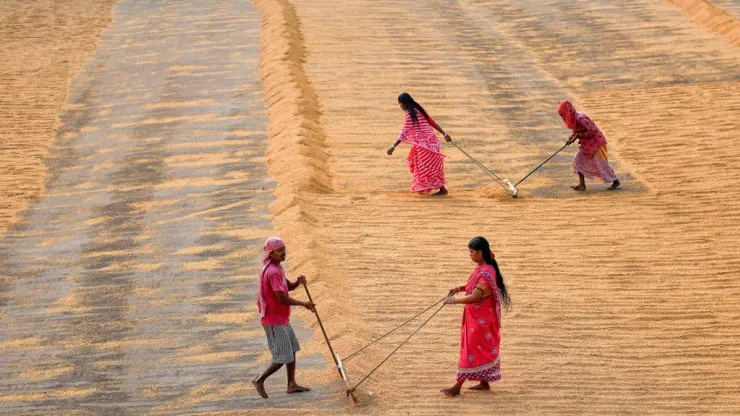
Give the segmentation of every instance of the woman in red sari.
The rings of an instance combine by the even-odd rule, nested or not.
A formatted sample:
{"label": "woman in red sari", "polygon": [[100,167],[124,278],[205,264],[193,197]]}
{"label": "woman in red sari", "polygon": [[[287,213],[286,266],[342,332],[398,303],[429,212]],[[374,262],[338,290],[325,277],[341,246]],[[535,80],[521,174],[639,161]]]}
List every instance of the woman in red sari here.
{"label": "woman in red sari", "polygon": [[444,136],[445,140],[449,142],[451,138],[408,93],[402,93],[398,98],[399,105],[406,113],[404,126],[401,133],[395,143],[387,150],[387,154],[391,155],[397,146],[402,142],[410,143],[412,147],[406,159],[409,168],[413,176],[411,191],[422,194],[436,189],[440,190],[433,195],[447,195],[448,191],[445,186],[446,182],[443,167],[445,156],[441,152],[439,142],[433,129],[437,130]]}
{"label": "woman in red sari", "polygon": [[[471,390],[490,390],[490,383],[501,379],[499,353],[502,303],[507,308],[510,304],[510,299],[494,256],[486,239],[480,236],[472,239],[469,244],[470,258],[478,265],[470,276],[466,285],[450,289],[448,298],[444,304],[465,304],[461,329],[461,344],[457,378],[457,382],[451,387],[440,391],[446,395],[452,397],[459,395],[463,383],[467,380],[480,381]],[[464,290],[466,296],[455,298],[455,294]]]}
{"label": "woman in red sari", "polygon": [[610,190],[615,190],[620,186],[620,182],[617,178],[612,166],[608,161],[607,143],[605,137],[598,127],[586,114],[576,111],[573,105],[568,101],[562,101],[558,107],[558,112],[567,127],[572,130],[572,135],[566,143],[570,144],[578,138],[579,142],[579,149],[573,161],[573,171],[579,175],[579,184],[571,187],[577,191],[586,191],[585,177],[592,178],[598,178],[607,183],[611,182]]}

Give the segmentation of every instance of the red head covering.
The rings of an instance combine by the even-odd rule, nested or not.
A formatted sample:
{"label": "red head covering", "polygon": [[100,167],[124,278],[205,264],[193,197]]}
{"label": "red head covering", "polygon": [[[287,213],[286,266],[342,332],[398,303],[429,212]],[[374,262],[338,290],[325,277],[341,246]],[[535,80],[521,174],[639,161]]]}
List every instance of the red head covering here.
{"label": "red head covering", "polygon": [[572,130],[576,128],[576,111],[571,102],[567,101],[564,101],[559,104],[558,109],[558,113],[561,117],[568,128]]}
{"label": "red head covering", "polygon": [[271,263],[270,254],[274,251],[279,249],[285,247],[285,243],[280,237],[269,237],[264,244],[263,265],[258,283],[258,289],[257,304],[261,317],[265,316],[266,307],[266,302],[263,296],[262,286],[263,286],[262,278],[267,268]]}
{"label": "red head covering", "polygon": [[274,251],[279,249],[285,247],[285,242],[279,237],[270,237],[265,241],[264,245],[263,266],[263,270],[270,262],[270,254]]}

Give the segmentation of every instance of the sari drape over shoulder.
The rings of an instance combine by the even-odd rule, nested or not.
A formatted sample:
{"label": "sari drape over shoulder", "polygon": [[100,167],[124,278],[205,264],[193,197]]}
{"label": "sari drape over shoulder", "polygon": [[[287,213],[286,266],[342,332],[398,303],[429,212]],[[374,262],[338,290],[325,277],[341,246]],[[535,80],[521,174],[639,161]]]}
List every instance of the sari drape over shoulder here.
{"label": "sari drape over shoulder", "polygon": [[[440,145],[432,126],[436,124],[431,117],[427,118],[415,109],[406,111],[404,126],[399,136],[399,140],[411,144],[412,147],[406,159],[410,171],[413,175],[413,180],[411,188],[412,192],[430,191],[444,187],[446,183],[444,173],[444,160],[446,156],[441,153]],[[417,116],[417,123],[414,123],[409,111],[415,111]]]}
{"label": "sari drape over shoulder", "polygon": [[579,143],[580,147],[586,155],[591,157],[596,154],[599,148],[607,145],[606,138],[596,124],[585,114],[580,112],[576,112],[576,124],[572,131],[579,134]]}
{"label": "sari drape over shoulder", "polygon": [[500,380],[501,376],[499,354],[501,319],[501,302],[500,293],[496,284],[496,273],[491,265],[485,264],[476,268],[471,275],[466,286],[466,294],[471,296],[476,288],[482,291],[484,296],[479,302],[465,305],[461,328],[461,344],[457,380],[474,380],[491,382]]}

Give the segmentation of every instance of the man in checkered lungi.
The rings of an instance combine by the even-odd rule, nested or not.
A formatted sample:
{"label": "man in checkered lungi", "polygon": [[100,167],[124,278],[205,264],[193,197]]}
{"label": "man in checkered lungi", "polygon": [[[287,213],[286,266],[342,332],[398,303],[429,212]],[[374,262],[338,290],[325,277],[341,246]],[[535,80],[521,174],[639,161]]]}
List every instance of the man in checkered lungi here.
{"label": "man in checkered lungi", "polygon": [[295,380],[296,353],[301,349],[290,322],[290,305],[300,305],[314,312],[314,304],[308,301],[301,301],[290,297],[288,293],[306,282],[305,276],[299,276],[295,282],[290,282],[287,278],[283,269],[280,265],[286,258],[286,249],[284,241],[277,237],[271,237],[266,240],[264,248],[263,266],[258,285],[257,303],[261,318],[261,323],[264,328],[272,358],[272,364],[259,376],[251,381],[262,398],[268,398],[263,382],[271,375],[277,371],[285,364],[288,378],[287,393],[296,393],[310,391],[309,388],[298,385]]}

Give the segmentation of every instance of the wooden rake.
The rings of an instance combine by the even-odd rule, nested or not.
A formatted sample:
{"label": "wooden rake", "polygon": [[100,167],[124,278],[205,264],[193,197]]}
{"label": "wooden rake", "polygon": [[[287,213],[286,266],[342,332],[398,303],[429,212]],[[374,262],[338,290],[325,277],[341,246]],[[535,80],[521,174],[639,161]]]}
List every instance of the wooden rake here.
{"label": "wooden rake", "polygon": [[[325,340],[340,376],[345,384],[345,393],[351,406],[355,406],[357,404],[357,400],[352,389],[351,388],[342,363],[340,356],[334,352],[322,322],[315,306],[314,307],[314,313],[316,316]],[[304,287],[310,302],[313,303],[312,298],[306,283],[304,283]]]}

